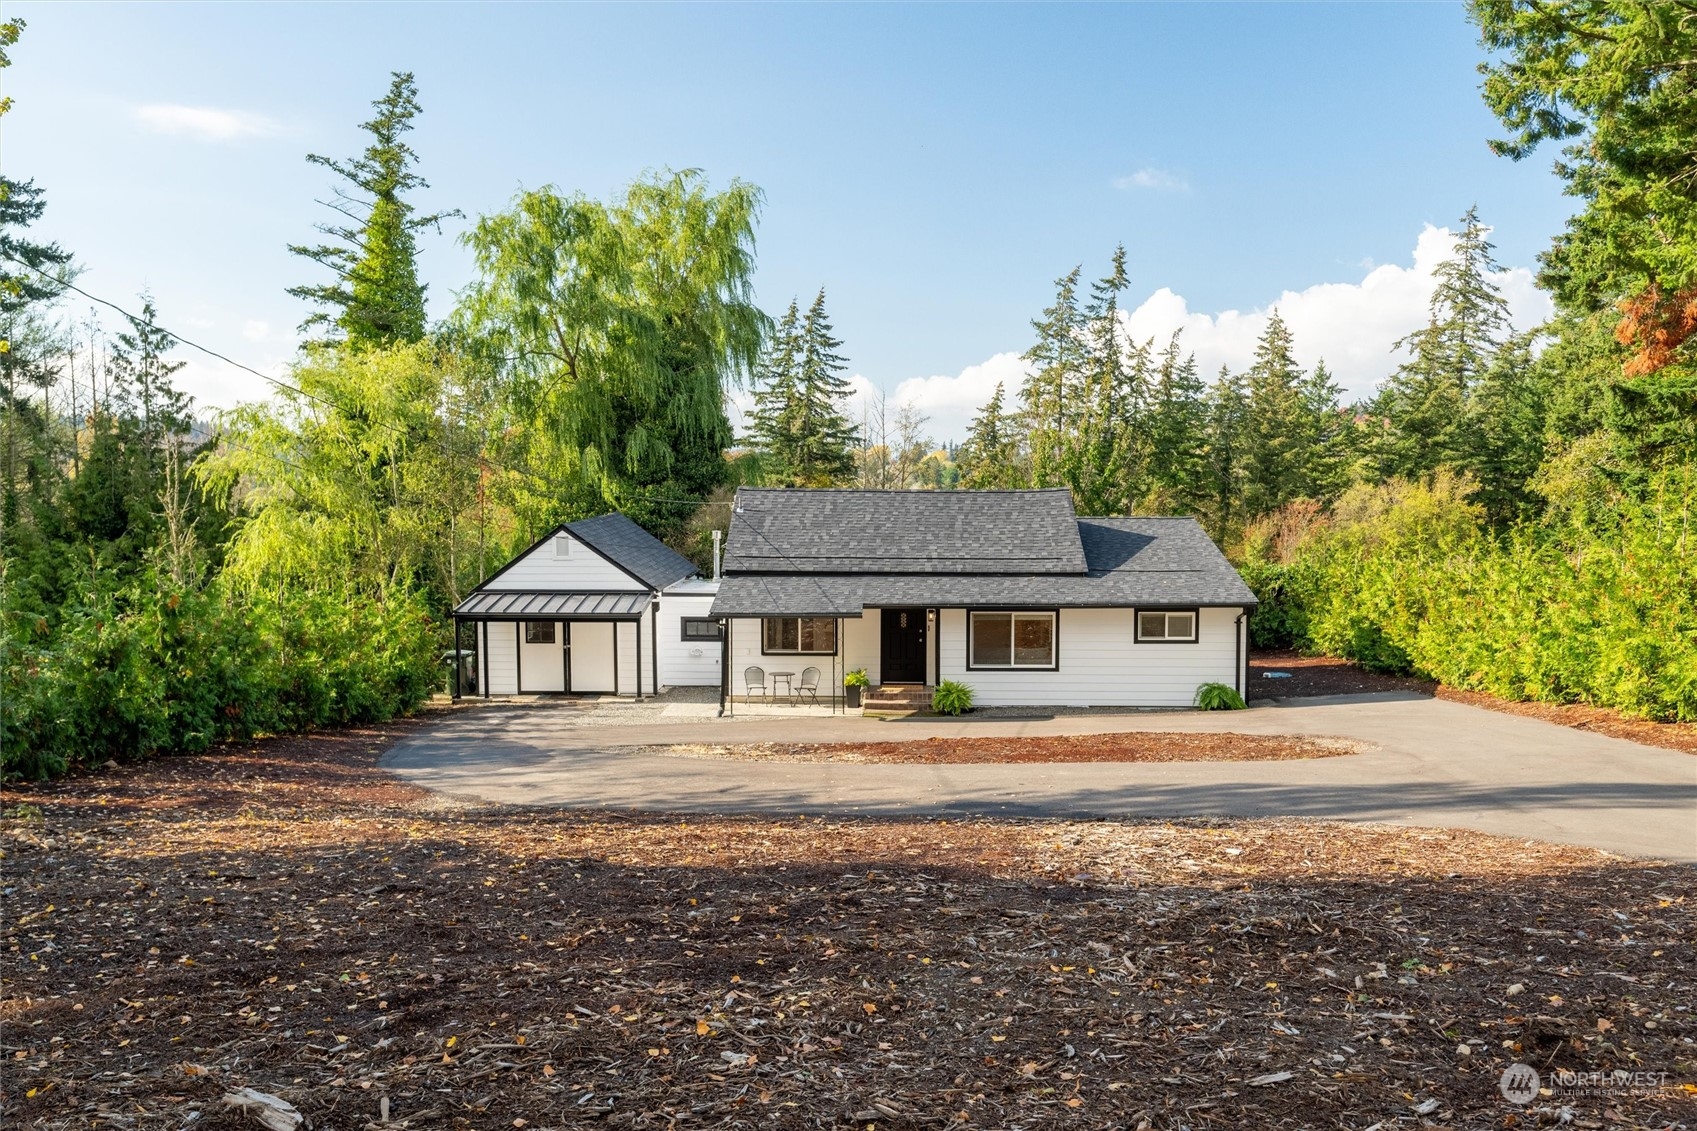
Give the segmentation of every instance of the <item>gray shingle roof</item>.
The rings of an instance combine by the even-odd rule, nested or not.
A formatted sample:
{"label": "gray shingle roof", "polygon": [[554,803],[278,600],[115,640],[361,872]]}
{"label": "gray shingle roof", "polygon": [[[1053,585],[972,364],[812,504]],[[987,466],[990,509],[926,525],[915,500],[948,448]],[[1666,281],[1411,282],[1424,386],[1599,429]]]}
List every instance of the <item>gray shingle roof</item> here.
{"label": "gray shingle roof", "polygon": [[1088,569],[1078,574],[853,573],[726,574],[712,608],[713,616],[800,615],[859,616],[865,607],[904,605],[944,607],[1022,606],[1026,607],[1255,606],[1255,597],[1194,518],[1115,517],[1073,519]]}
{"label": "gray shingle roof", "polygon": [[1064,489],[1013,491],[886,491],[742,488],[736,495],[723,564],[725,573],[842,573],[1014,575],[1085,573],[1086,565],[1069,491]]}
{"label": "gray shingle roof", "polygon": [[695,566],[624,515],[616,512],[570,523],[566,527],[571,533],[606,556],[650,586],[659,589],[698,572]]}

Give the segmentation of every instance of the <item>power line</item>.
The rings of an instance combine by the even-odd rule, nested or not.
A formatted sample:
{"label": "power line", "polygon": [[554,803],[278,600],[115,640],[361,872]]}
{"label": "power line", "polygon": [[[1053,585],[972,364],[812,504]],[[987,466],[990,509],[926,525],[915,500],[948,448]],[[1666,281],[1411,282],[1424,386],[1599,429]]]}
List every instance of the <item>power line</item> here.
{"label": "power line", "polygon": [[[290,383],[269,375],[167,328],[150,319],[144,319],[131,313],[112,301],[94,294],[66,280],[58,278],[36,266],[9,254],[6,259],[30,269],[56,285],[72,291],[94,302],[114,310],[133,324],[144,325],[163,333],[180,343],[295,394],[322,405],[352,415],[346,407],[326,398],[308,392]],[[405,431],[380,420],[373,420],[375,424],[404,435]]]}

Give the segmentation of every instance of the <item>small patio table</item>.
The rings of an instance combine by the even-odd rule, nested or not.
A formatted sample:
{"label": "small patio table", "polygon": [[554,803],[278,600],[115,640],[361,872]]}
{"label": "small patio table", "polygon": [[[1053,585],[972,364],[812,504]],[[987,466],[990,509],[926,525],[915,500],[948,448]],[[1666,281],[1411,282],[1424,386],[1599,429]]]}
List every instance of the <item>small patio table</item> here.
{"label": "small patio table", "polygon": [[796,673],[789,671],[774,671],[770,673],[773,681],[773,695],[776,695],[777,685],[780,681],[784,684],[786,698],[792,706],[795,702],[795,694],[792,680]]}

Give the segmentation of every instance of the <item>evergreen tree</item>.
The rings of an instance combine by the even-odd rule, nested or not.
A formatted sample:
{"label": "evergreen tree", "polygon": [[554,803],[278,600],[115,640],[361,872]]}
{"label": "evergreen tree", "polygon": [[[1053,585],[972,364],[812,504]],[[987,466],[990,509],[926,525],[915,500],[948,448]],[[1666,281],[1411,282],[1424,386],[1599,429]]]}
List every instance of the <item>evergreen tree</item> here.
{"label": "evergreen tree", "polygon": [[1541,370],[1531,355],[1532,333],[1513,336],[1498,349],[1492,364],[1473,388],[1460,437],[1458,467],[1472,474],[1478,485],[1473,499],[1484,506],[1488,519],[1503,526],[1532,516],[1535,499],[1529,484],[1546,455],[1545,427],[1550,397]]}
{"label": "evergreen tree", "polygon": [[794,462],[792,438],[796,431],[795,409],[799,403],[798,386],[801,351],[801,318],[798,303],[793,299],[768,342],[754,371],[754,403],[750,416],[748,441],[758,454],[763,480],[775,483],[789,482]]}
{"label": "evergreen tree", "polygon": [[343,161],[309,153],[307,161],[328,168],[352,186],[353,192],[337,187],[335,201],[327,205],[345,219],[318,226],[318,230],[339,242],[315,246],[291,245],[289,250],[332,270],[335,282],[291,287],[287,293],[326,307],[308,316],[301,329],[323,327],[357,349],[422,340],[426,326],[425,286],[417,280],[415,232],[427,227],[439,229],[441,220],[461,214],[457,210],[417,216],[406,194],[429,185],[412,170],[417,156],[403,140],[420,111],[412,73],[394,72],[388,93],[373,103],[377,113],[360,127],[372,137],[362,156]]}
{"label": "evergreen tree", "polygon": [[1302,495],[1321,501],[1333,498],[1349,485],[1359,447],[1352,413],[1340,404],[1341,389],[1333,379],[1323,360],[1319,360],[1300,386],[1309,432],[1306,445],[1306,464],[1303,471]]}
{"label": "evergreen tree", "polygon": [[1119,245],[1112,256],[1110,273],[1092,285],[1091,298],[1085,309],[1084,338],[1084,372],[1080,375],[1076,419],[1070,434],[1061,438],[1063,475],[1082,514],[1112,514],[1128,512],[1133,501],[1143,493],[1146,447],[1141,427],[1149,367],[1148,345],[1130,346],[1126,340],[1118,303],[1127,282],[1125,246]]}
{"label": "evergreen tree", "polygon": [[1085,319],[1078,305],[1077,289],[1083,268],[1077,267],[1058,280],[1055,302],[1043,312],[1043,318],[1032,323],[1037,339],[1022,357],[1032,368],[1022,387],[1021,398],[1034,488],[1065,485],[1068,442],[1079,410],[1079,377],[1085,367]]}
{"label": "evergreen tree", "polygon": [[1489,367],[1508,324],[1507,302],[1490,276],[1499,269],[1492,256],[1493,246],[1474,206],[1463,217],[1454,252],[1435,271],[1427,326],[1396,343],[1411,356],[1382,386],[1373,408],[1390,426],[1374,456],[1380,475],[1411,477],[1425,474],[1459,459],[1468,393]]}
{"label": "evergreen tree", "polygon": [[794,406],[788,414],[795,421],[791,439],[790,473],[797,486],[826,487],[851,477],[854,471],[853,450],[858,432],[843,410],[852,390],[848,380],[842,375],[846,368],[843,358],[837,351],[843,343],[833,336],[833,328],[825,309],[825,292],[822,287],[801,323],[800,354]]}
{"label": "evergreen tree", "polygon": [[1194,356],[1181,354],[1180,333],[1174,332],[1156,367],[1147,416],[1148,486],[1141,508],[1152,513],[1197,513],[1211,501],[1207,480],[1208,429],[1209,415],[1204,386],[1197,373]]}
{"label": "evergreen tree", "polygon": [[1242,453],[1244,484],[1242,504],[1247,518],[1265,514],[1304,494],[1308,487],[1314,429],[1303,387],[1303,374],[1292,355],[1292,335],[1275,309],[1256,347],[1254,363],[1246,375],[1247,413]]}
{"label": "evergreen tree", "polygon": [[999,381],[991,397],[971,422],[968,437],[958,453],[957,462],[960,469],[960,486],[967,489],[1010,489],[1026,485],[1016,418],[1005,410],[1005,388]]}
{"label": "evergreen tree", "polygon": [[1202,510],[1207,528],[1216,543],[1225,547],[1246,518],[1243,502],[1250,408],[1245,379],[1223,366],[1205,398],[1203,479],[1204,499]]}

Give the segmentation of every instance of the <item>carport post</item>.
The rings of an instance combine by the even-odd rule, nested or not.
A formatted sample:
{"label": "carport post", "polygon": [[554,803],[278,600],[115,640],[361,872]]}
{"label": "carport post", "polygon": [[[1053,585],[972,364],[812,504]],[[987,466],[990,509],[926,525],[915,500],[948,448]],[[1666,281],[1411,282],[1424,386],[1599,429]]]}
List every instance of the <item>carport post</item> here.
{"label": "carport post", "polygon": [[641,622],[640,617],[633,624],[636,647],[635,694],[635,701],[641,701],[643,697],[641,686],[641,672],[643,656],[641,633]]}
{"label": "carport post", "polygon": [[452,699],[457,702],[461,697],[461,621],[456,615],[452,620],[452,658],[453,670]]}

